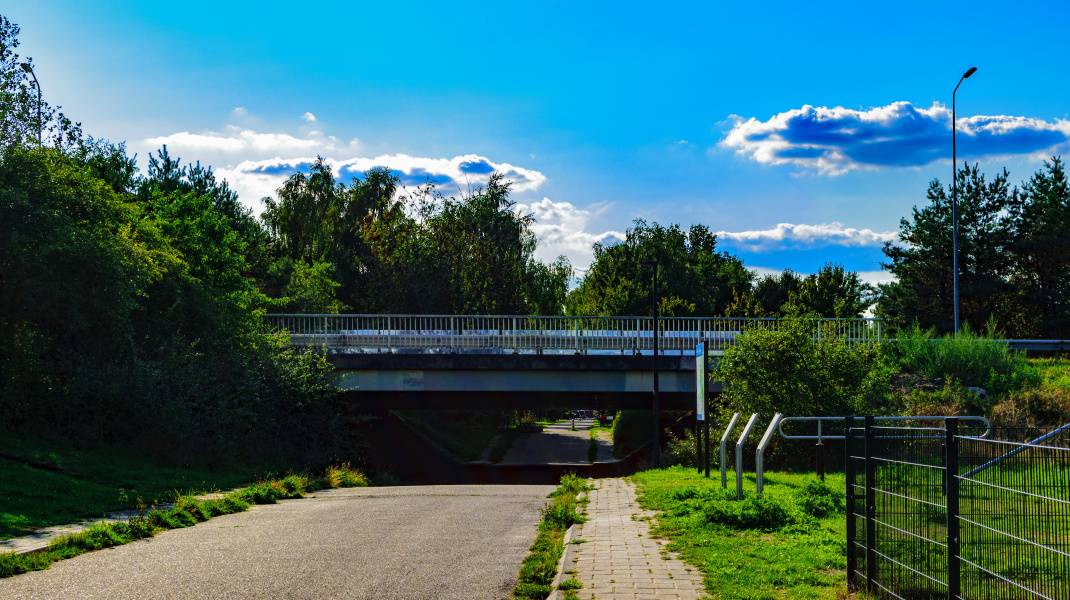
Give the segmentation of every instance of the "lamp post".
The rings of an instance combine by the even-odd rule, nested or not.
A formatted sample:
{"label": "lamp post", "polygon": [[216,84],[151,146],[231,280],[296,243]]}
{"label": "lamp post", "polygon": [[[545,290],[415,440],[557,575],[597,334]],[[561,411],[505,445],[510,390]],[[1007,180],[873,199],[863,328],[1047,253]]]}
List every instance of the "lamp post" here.
{"label": "lamp post", "polygon": [[41,88],[38,80],[32,66],[29,62],[19,63],[21,68],[32,77],[37,89],[37,110],[38,140],[38,144],[42,145],[42,128],[43,128],[41,107],[42,99]]}
{"label": "lamp post", "polygon": [[653,378],[652,395],[653,430],[652,445],[652,465],[655,469],[660,466],[660,429],[659,416],[660,410],[658,361],[659,355],[659,303],[657,282],[658,270],[658,263],[654,261],[647,261],[643,264],[651,269],[651,311],[653,318],[653,343],[652,374]]}
{"label": "lamp post", "polygon": [[960,78],[954,89],[952,97],[953,163],[952,217],[953,237],[953,320],[954,332],[958,334],[960,327],[959,298],[958,236],[957,186],[957,163],[956,96],[958,90],[964,80],[972,76],[976,71],[977,67],[970,67]]}

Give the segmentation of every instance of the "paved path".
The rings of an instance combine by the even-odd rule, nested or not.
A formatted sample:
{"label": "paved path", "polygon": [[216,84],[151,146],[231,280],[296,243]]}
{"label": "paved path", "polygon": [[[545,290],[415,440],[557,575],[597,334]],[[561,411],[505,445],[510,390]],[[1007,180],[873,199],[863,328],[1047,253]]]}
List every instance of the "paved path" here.
{"label": "paved path", "polygon": [[577,526],[572,537],[584,542],[567,546],[564,572],[575,571],[574,576],[584,585],[577,593],[580,599],[614,600],[621,599],[666,599],[691,600],[703,597],[702,575],[695,569],[663,551],[663,541],[651,539],[647,520],[636,518],[652,516],[639,508],[632,484],[622,479],[595,480],[596,489],[590,492],[586,523]]}
{"label": "paved path", "polygon": [[539,512],[553,486],[411,486],[321,491],[309,498],[256,507],[247,512],[219,517],[193,527],[169,531],[150,539],[57,562],[45,570],[0,580],[0,598],[184,598],[338,598],[399,600],[508,598],[519,566],[535,536]]}
{"label": "paved path", "polygon": [[[498,464],[502,465],[517,464],[544,464],[548,463],[581,464],[588,464],[588,449],[590,441],[590,431],[594,419],[575,419],[575,431],[570,420],[566,420],[544,427],[542,432],[525,434],[517,437],[507,453]],[[612,442],[601,437],[597,442],[599,446],[598,460],[612,460]]]}

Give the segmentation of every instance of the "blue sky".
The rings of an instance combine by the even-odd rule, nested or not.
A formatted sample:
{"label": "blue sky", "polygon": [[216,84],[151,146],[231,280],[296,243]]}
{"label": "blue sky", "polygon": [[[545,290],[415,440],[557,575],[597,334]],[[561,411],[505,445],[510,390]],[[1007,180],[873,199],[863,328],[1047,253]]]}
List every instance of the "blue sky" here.
{"label": "blue sky", "polygon": [[506,171],[516,183],[516,199],[536,215],[545,257],[563,252],[583,269],[593,240],[612,240],[635,218],[710,226],[750,266],[811,272],[830,260],[879,279],[880,248],[936,176],[946,181],[950,170],[949,107],[952,86],[969,65],[980,68],[959,93],[960,157],[978,161],[990,172],[1006,165],[1018,181],[1039,167],[1044,156],[1070,149],[1070,80],[1065,78],[1070,8],[1059,3],[932,3],[734,3],[505,3],[237,3],[37,2],[3,9],[23,29],[20,53],[33,57],[46,95],[96,135],[124,141],[142,156],[164,141],[181,158],[211,163],[237,187],[254,210],[287,169],[321,153],[352,174],[382,163],[414,181],[430,175],[448,192],[484,181],[486,166]]}

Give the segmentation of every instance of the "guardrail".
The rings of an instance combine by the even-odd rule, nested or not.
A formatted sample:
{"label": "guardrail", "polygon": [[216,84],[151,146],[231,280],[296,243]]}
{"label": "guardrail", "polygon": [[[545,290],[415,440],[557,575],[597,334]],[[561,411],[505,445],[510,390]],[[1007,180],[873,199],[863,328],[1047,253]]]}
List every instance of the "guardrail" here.
{"label": "guardrail", "polygon": [[[639,354],[652,352],[654,346],[653,317],[522,316],[500,315],[379,315],[357,314],[268,314],[265,320],[277,330],[289,332],[293,345],[315,346],[347,351],[533,353],[596,353]],[[713,317],[660,317],[657,343],[660,351],[667,354],[691,354],[698,343],[705,343],[708,352],[724,351],[743,332],[758,330],[779,330],[784,320],[775,318]],[[879,319],[826,319],[813,320],[815,337],[839,336],[853,343],[881,341],[882,325]]]}

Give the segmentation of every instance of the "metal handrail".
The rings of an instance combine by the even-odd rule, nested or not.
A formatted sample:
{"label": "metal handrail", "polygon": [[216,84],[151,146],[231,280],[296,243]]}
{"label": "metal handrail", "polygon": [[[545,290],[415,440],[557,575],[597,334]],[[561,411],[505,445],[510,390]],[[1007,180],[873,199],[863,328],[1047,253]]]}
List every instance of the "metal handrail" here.
{"label": "metal handrail", "polygon": [[[826,435],[821,432],[821,424],[825,422],[834,422],[843,423],[846,417],[842,416],[797,416],[795,417],[785,417],[780,420],[777,430],[783,439],[792,440],[840,441],[846,439],[846,435]],[[985,431],[976,437],[987,437],[991,431],[991,423],[987,418],[980,416],[963,416],[955,417],[934,415],[916,416],[904,416],[893,415],[889,416],[873,416],[874,421],[889,421],[893,422],[912,421],[945,421],[949,418],[957,418],[959,422],[972,421],[983,423]],[[812,435],[786,434],[783,430],[784,424],[789,422],[815,422],[819,425],[818,435]],[[925,439],[927,436],[910,436],[914,439]],[[943,438],[943,434],[934,434],[934,438]],[[881,435],[885,439],[894,439]]]}

